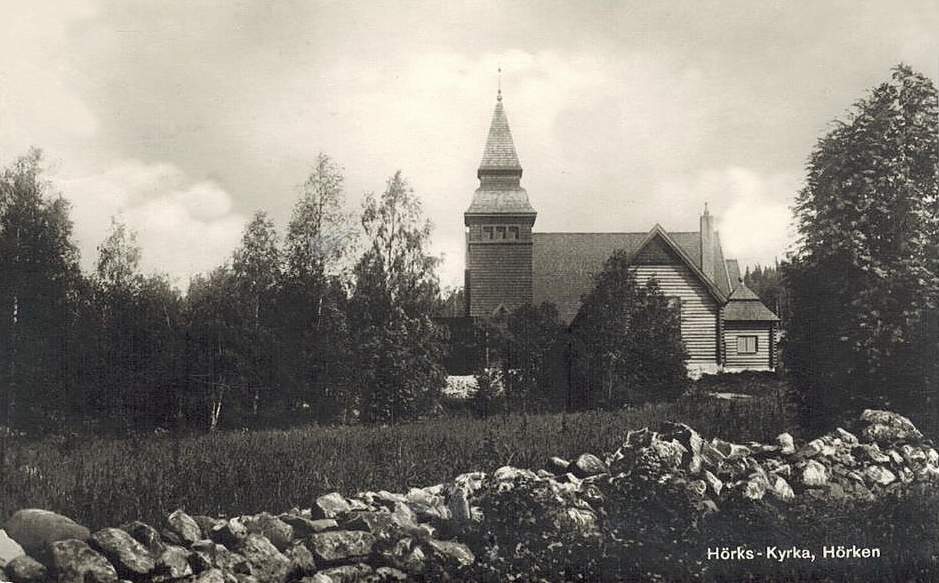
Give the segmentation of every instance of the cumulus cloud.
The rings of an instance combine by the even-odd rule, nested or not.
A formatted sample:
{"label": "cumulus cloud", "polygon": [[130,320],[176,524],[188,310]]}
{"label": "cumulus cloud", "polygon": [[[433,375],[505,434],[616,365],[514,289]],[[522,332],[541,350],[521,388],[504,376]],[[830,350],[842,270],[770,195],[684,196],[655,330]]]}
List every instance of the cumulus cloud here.
{"label": "cumulus cloud", "polygon": [[656,208],[666,208],[669,216],[678,218],[678,222],[693,230],[698,228],[697,220],[706,202],[715,218],[726,257],[739,260],[743,264],[771,265],[777,259],[781,259],[794,240],[791,224],[790,203],[799,186],[799,177],[783,173],[764,175],[751,169],[735,166],[706,170],[686,179],[674,179],[661,181],[656,190]]}
{"label": "cumulus cloud", "polygon": [[58,178],[53,181],[63,195],[71,201],[76,241],[81,248],[83,267],[92,269],[97,257],[96,248],[109,233],[110,217],[114,217],[136,231],[142,251],[141,267],[144,272],[167,273],[176,285],[185,288],[191,275],[208,271],[225,262],[238,243],[246,218],[232,211],[232,198],[224,189],[211,181],[193,181],[178,168],[168,163],[147,164],[137,160],[125,160],[104,172],[78,178]]}

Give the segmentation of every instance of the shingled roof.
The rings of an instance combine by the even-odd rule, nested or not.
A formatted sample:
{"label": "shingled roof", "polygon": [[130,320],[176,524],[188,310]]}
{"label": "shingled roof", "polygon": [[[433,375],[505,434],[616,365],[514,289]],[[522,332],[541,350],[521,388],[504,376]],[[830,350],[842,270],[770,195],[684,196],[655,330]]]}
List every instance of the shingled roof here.
{"label": "shingled roof", "polygon": [[520,177],[522,170],[517,155],[509,126],[504,110],[500,90],[492,117],[488,136],[484,152],[478,172],[480,178],[489,170],[516,170]]}
{"label": "shingled roof", "polygon": [[[649,237],[649,232],[605,233],[547,233],[533,232],[532,274],[533,300],[535,304],[547,301],[555,304],[563,321],[570,322],[579,310],[582,296],[593,288],[596,276],[602,269],[605,262],[615,250],[621,249],[632,255]],[[667,235],[684,253],[696,269],[701,270],[700,234],[696,232],[674,232]],[[731,291],[719,240],[715,232],[714,277],[713,285],[726,297]]]}
{"label": "shingled roof", "polygon": [[723,310],[723,317],[725,321],[779,321],[778,317],[763,304],[757,294],[747,287],[741,279],[731,294],[729,299]]}
{"label": "shingled roof", "polygon": [[474,194],[470,207],[466,211],[466,215],[527,215],[533,218],[537,213],[530,203],[527,192],[519,185],[522,173],[504,109],[500,91],[497,99],[482,160],[477,174],[481,184]]}

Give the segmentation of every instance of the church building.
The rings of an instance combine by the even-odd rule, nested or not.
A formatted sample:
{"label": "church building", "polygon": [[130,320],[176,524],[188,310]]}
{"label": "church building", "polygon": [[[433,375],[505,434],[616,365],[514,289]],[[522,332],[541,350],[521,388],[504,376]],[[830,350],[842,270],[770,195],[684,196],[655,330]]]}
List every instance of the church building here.
{"label": "church building", "polygon": [[465,300],[467,316],[484,319],[526,304],[554,303],[564,323],[569,325],[580,308],[581,297],[591,289],[606,260],[616,250],[626,250],[640,285],[653,278],[680,312],[682,339],[689,353],[688,369],[692,373],[743,370],[773,370],[776,366],[776,331],[778,319],[741,280],[737,261],[725,257],[709,211],[705,205],[697,232],[668,232],[656,223],[648,232],[590,233],[541,233],[533,230],[538,215],[521,183],[522,172],[499,91],[478,173],[479,185],[465,214],[466,240]]}

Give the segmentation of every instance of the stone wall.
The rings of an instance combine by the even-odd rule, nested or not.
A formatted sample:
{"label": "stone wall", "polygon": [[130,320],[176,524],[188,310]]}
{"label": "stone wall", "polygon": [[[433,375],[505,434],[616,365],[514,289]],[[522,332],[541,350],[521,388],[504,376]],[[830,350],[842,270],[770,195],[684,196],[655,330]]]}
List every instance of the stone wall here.
{"label": "stone wall", "polygon": [[[871,500],[909,484],[939,485],[939,453],[906,418],[888,412],[867,410],[851,432],[841,428],[797,446],[789,434],[781,434],[773,444],[736,444],[717,439],[707,440],[684,424],[664,423],[659,429],[628,432],[620,449],[601,457],[586,453],[571,461],[554,457],[539,471],[504,466],[491,473],[475,472],[455,476],[451,481],[402,493],[364,491],[350,498],[334,492],[317,498],[310,507],[273,515],[268,513],[222,518],[172,512],[160,526],[134,522],[93,532],[58,513],[28,508],[15,513],[0,531],[0,579],[17,583],[111,583],[119,580],[200,583],[256,583],[436,580],[501,580],[506,562],[536,550],[562,556],[572,548],[642,545],[650,516],[652,528],[692,529],[698,520],[727,506],[772,502],[784,505],[802,499],[837,500]],[[563,572],[526,575],[537,580],[563,579]]]}

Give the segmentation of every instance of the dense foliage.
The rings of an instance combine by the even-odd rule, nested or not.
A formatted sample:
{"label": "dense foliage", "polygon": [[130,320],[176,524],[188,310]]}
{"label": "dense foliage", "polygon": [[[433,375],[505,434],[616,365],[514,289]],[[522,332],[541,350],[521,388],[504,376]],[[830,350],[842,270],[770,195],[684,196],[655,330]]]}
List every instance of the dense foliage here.
{"label": "dense foliage", "polygon": [[890,81],[882,84],[856,104],[852,114],[820,139],[809,161],[807,183],[795,202],[800,238],[797,252],[784,271],[791,297],[792,313],[783,350],[786,365],[793,378],[806,422],[822,426],[847,411],[868,407],[888,408],[909,414],[923,423],[923,413],[939,411],[939,201],[937,197],[937,90],[929,78],[898,65]]}
{"label": "dense foliage", "polygon": [[353,255],[356,231],[351,216],[343,212],[342,170],[325,155],[318,156],[308,179],[299,188],[298,200],[283,241],[266,213],[257,212],[245,227],[241,243],[226,264],[193,279],[185,297],[164,276],[139,273],[141,253],[132,230],[113,220],[111,234],[100,244],[94,273],[81,274],[65,201],[42,178],[41,154],[35,150],[0,174],[0,407],[2,427],[39,433],[70,430],[127,433],[157,428],[259,426],[300,421],[401,421],[428,410],[444,380],[445,335],[430,317],[439,302],[434,259],[426,250],[431,225],[422,219],[420,202],[398,172],[381,197],[368,196],[361,221],[369,244],[357,261]]}
{"label": "dense foliage", "polygon": [[685,364],[688,354],[681,340],[680,315],[661,292],[654,279],[640,286],[631,270],[627,253],[618,250],[607,260],[594,288],[583,299],[581,308],[571,326],[571,396],[574,407],[617,407],[627,403],[648,400],[676,398],[686,389],[688,381]]}

